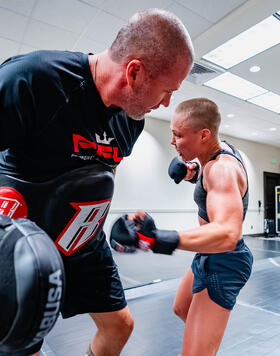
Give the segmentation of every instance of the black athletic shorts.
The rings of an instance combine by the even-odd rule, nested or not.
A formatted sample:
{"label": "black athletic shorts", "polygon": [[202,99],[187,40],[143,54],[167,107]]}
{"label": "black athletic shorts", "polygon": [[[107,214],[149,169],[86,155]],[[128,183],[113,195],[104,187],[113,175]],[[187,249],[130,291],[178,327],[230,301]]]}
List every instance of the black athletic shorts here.
{"label": "black athletic shorts", "polygon": [[217,304],[231,311],[236,303],[236,299],[240,291],[246,283],[251,275],[253,260],[253,255],[242,238],[238,242],[234,251],[222,253],[215,253],[211,254],[201,253],[196,254],[192,263],[192,269],[194,276],[192,291],[193,294],[197,293],[207,288],[210,299],[214,301]]}
{"label": "black athletic shorts", "polygon": [[127,304],[125,298],[124,292],[117,268],[112,256],[111,250],[106,240],[104,231],[103,238],[95,242],[94,253],[90,248],[80,254],[68,256],[61,255],[64,262],[66,278],[66,290],[64,302],[61,311],[63,318],[67,318],[77,314],[88,313],[111,312],[123,309]]}
{"label": "black athletic shorts", "polygon": [[43,343],[43,340],[41,340],[41,341],[29,348],[24,349],[24,350],[12,352],[13,353],[1,352],[0,350],[0,356],[29,356],[39,351]]}

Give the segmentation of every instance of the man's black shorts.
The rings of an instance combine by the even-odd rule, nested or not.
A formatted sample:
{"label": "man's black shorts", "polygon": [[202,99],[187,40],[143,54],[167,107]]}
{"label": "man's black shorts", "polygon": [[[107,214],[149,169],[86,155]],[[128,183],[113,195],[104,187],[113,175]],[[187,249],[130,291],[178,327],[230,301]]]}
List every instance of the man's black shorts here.
{"label": "man's black shorts", "polygon": [[78,255],[66,256],[62,255],[64,262],[66,278],[66,290],[64,303],[61,311],[64,319],[78,314],[89,313],[110,312],[120,310],[127,305],[122,285],[115,262],[114,262],[110,248],[105,238],[105,233],[103,238],[95,243],[99,245],[94,247],[94,253],[90,248]]}

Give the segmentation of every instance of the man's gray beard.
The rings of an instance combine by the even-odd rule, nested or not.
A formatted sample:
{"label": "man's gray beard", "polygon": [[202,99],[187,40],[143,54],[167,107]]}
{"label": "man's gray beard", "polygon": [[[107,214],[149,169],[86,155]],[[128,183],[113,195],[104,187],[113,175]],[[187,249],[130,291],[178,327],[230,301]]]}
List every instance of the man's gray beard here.
{"label": "man's gray beard", "polygon": [[126,101],[124,105],[124,110],[127,114],[130,117],[134,120],[139,121],[144,119],[145,111],[143,113],[143,105],[140,104],[144,101],[144,99],[145,95],[148,89],[149,88],[148,83],[146,83],[138,89],[138,92],[132,95],[126,97]]}
{"label": "man's gray beard", "polygon": [[134,120],[139,121],[143,119],[144,119],[145,111],[143,114],[143,111],[135,109],[135,107],[132,108],[133,105],[130,105],[130,102],[127,106],[126,110],[125,108],[124,110],[128,116]]}

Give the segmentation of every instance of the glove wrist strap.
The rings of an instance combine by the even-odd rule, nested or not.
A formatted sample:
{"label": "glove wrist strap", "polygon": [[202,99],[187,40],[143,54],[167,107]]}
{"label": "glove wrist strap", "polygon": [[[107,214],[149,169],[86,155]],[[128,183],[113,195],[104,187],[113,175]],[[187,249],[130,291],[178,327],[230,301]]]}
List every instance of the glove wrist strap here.
{"label": "glove wrist strap", "polygon": [[154,245],[155,243],[155,239],[144,235],[138,232],[137,233],[139,239],[138,244],[138,246],[139,248],[146,251],[150,249],[153,250]]}
{"label": "glove wrist strap", "polygon": [[158,228],[156,235],[156,243],[153,251],[156,253],[167,254],[172,254],[174,250],[178,247],[179,241],[179,236],[177,231],[173,230],[159,230]]}

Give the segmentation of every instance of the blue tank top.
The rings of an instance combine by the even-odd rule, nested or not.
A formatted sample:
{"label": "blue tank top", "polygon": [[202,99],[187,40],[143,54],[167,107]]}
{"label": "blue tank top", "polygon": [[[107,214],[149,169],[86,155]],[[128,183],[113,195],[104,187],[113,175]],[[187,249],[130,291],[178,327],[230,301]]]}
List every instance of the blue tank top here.
{"label": "blue tank top", "polygon": [[[196,184],[194,192],[194,199],[196,203],[198,206],[198,215],[204,220],[208,222],[209,222],[208,214],[207,213],[206,202],[207,192],[203,187],[203,173],[202,173],[199,178]],[[215,160],[218,155],[223,154],[227,154],[232,156],[236,158],[242,165],[246,174],[247,180],[247,188],[245,193],[242,199],[243,205],[243,220],[245,219],[246,211],[247,213],[248,203],[249,194],[248,189],[248,178],[246,169],[242,158],[239,152],[231,145],[225,141],[221,141],[227,144],[233,151],[233,152],[227,151],[229,150],[222,149],[218,151],[211,157],[209,161],[214,160]]]}

